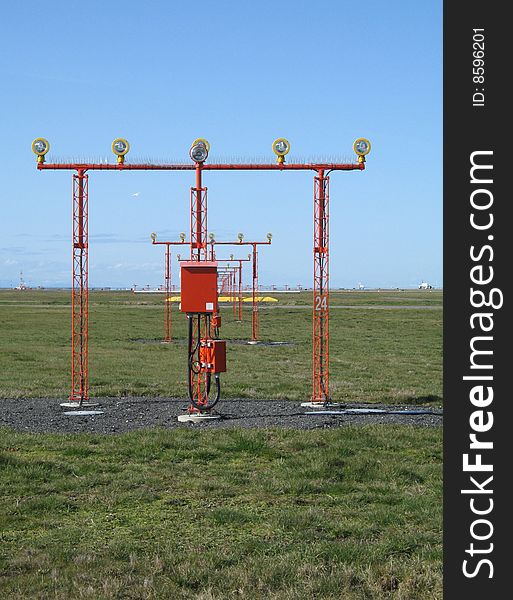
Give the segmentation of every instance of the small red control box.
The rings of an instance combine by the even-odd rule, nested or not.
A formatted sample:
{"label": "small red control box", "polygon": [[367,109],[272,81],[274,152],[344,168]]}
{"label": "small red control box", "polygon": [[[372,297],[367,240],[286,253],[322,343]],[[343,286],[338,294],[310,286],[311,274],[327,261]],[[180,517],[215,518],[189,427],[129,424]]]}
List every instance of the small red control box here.
{"label": "small red control box", "polygon": [[180,308],[181,312],[190,313],[217,313],[217,261],[185,261],[181,263],[181,299]]}
{"label": "small red control box", "polygon": [[201,342],[199,356],[202,369],[207,372],[216,373],[226,372],[226,342],[223,340],[202,339]]}

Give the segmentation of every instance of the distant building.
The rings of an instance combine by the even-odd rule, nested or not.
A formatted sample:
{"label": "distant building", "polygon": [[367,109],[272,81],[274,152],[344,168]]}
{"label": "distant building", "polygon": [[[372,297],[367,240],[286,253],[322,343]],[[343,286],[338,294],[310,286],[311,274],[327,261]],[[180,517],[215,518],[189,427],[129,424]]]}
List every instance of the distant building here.
{"label": "distant building", "polygon": [[419,288],[420,289],[432,289],[433,287],[433,286],[424,281],[425,282],[420,282],[422,283],[418,286]]}

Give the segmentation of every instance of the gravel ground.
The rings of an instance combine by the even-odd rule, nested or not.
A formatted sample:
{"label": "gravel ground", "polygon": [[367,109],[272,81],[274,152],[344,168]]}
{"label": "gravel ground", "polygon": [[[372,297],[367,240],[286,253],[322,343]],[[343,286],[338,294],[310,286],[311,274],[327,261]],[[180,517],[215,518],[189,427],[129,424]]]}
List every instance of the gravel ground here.
{"label": "gravel ground", "polygon": [[344,409],[380,409],[420,411],[421,414],[366,414],[361,412],[338,415],[305,415],[314,409],[301,407],[297,401],[256,400],[221,400],[216,408],[222,419],[194,424],[177,422],[177,416],[186,412],[187,404],[184,399],[173,399],[144,397],[106,398],[94,399],[100,405],[86,410],[102,410],[104,414],[84,416],[63,414],[70,409],[60,407],[61,399],[0,399],[2,410],[0,417],[0,427],[10,427],[19,431],[46,433],[78,433],[82,432],[108,434],[121,433],[137,429],[186,427],[199,428],[220,428],[233,427],[256,428],[282,427],[300,429],[318,429],[352,425],[389,423],[430,427],[442,426],[442,410],[437,409],[402,406],[388,406],[373,404],[346,404]]}

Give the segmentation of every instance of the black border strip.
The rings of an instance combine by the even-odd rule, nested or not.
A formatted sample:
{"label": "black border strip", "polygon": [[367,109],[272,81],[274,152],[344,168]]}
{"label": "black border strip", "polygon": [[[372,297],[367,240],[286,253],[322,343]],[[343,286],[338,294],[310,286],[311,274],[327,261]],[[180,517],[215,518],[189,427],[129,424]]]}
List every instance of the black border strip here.
{"label": "black border strip", "polygon": [[[508,58],[513,55],[510,45],[512,33],[506,34],[506,16],[497,3],[469,1],[463,3],[454,1],[444,3],[444,448],[444,597],[450,599],[491,599],[508,597],[509,591],[509,537],[512,519],[506,513],[512,504],[507,489],[513,469],[508,465],[513,450],[508,442],[513,439],[511,412],[512,399],[507,373],[513,366],[509,365],[509,337],[513,331],[508,315],[510,278],[512,274],[509,258],[512,254],[508,241],[510,225],[506,215],[511,196],[505,189],[507,152],[505,146],[510,119],[506,106],[508,75]],[[484,80],[475,79],[481,71],[473,72],[480,64],[473,54],[481,48],[474,45],[474,29],[484,29]],[[498,306],[502,295],[492,289],[500,290],[503,296],[503,307],[474,307],[471,303],[471,288],[480,290]],[[478,440],[493,442],[493,449],[470,449],[472,426],[487,428],[494,418],[489,430],[476,433]],[[464,454],[469,454],[469,463],[475,463],[480,453],[483,464],[493,465],[493,471],[463,471]],[[493,400],[487,407],[473,405],[470,398],[472,388],[478,405],[480,385],[485,393],[483,405],[489,395],[488,387],[493,387]],[[492,364],[492,369],[471,368],[471,340],[474,346],[494,353],[474,355],[474,365]],[[474,161],[494,168],[474,170],[474,183],[471,182],[471,156],[473,152],[494,152],[474,156]],[[492,212],[494,221],[488,229],[478,230],[471,226],[471,212],[477,224],[487,224]],[[477,210],[471,206],[471,196],[477,205],[493,198],[490,209]],[[471,269],[480,265],[473,273],[475,279],[487,279],[493,270],[493,279],[488,285],[471,281]],[[471,326],[472,314],[491,313],[491,319],[474,317],[475,330]],[[463,380],[464,376],[493,376],[493,380]],[[481,323],[490,326],[493,319],[493,329],[483,333]],[[486,511],[493,505],[488,514],[477,515],[471,509]],[[482,97],[473,94],[484,92],[484,106],[477,106]],[[472,534],[486,538],[493,527],[489,539],[473,539]],[[469,252],[474,245],[474,257],[480,257],[473,261]],[[477,340],[474,336],[487,336],[493,339]],[[464,560],[468,571],[473,577],[464,575]],[[470,477],[483,487],[482,494]],[[474,298],[474,304],[479,304],[478,293]],[[462,494],[462,489],[476,492]],[[490,475],[494,479],[483,485]]]}

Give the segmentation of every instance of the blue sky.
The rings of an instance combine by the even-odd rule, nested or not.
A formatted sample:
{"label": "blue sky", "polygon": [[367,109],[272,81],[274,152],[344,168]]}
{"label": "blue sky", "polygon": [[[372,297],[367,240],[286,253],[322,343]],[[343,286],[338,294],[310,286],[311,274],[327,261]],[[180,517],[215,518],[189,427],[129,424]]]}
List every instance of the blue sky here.
{"label": "blue sky", "polygon": [[[413,287],[423,280],[442,285],[442,1],[418,0],[309,2],[301,0],[276,2],[138,1],[111,2],[31,1],[5,4],[0,25],[2,156],[0,164],[0,287],[18,285],[20,269],[29,286],[69,286],[71,282],[71,173],[53,171],[38,172],[30,146],[36,136],[48,138],[53,158],[110,158],[111,140],[122,135],[132,144],[129,158],[186,159],[190,143],[199,136],[210,140],[212,157],[272,157],[271,142],[278,136],[291,140],[291,156],[351,158],[354,138],[367,136],[374,144],[364,172],[338,172],[331,175],[331,287]],[[189,190],[193,182],[193,173],[90,173],[90,286],[160,285],[163,277],[163,247],[151,247],[149,233],[157,231],[160,239],[174,239],[189,228]],[[209,197],[209,229],[220,239],[232,239],[241,230],[248,239],[264,239],[268,230],[274,234],[273,245],[260,251],[260,281],[265,284],[312,286],[312,209],[313,172],[239,173],[217,172],[204,175]]]}

